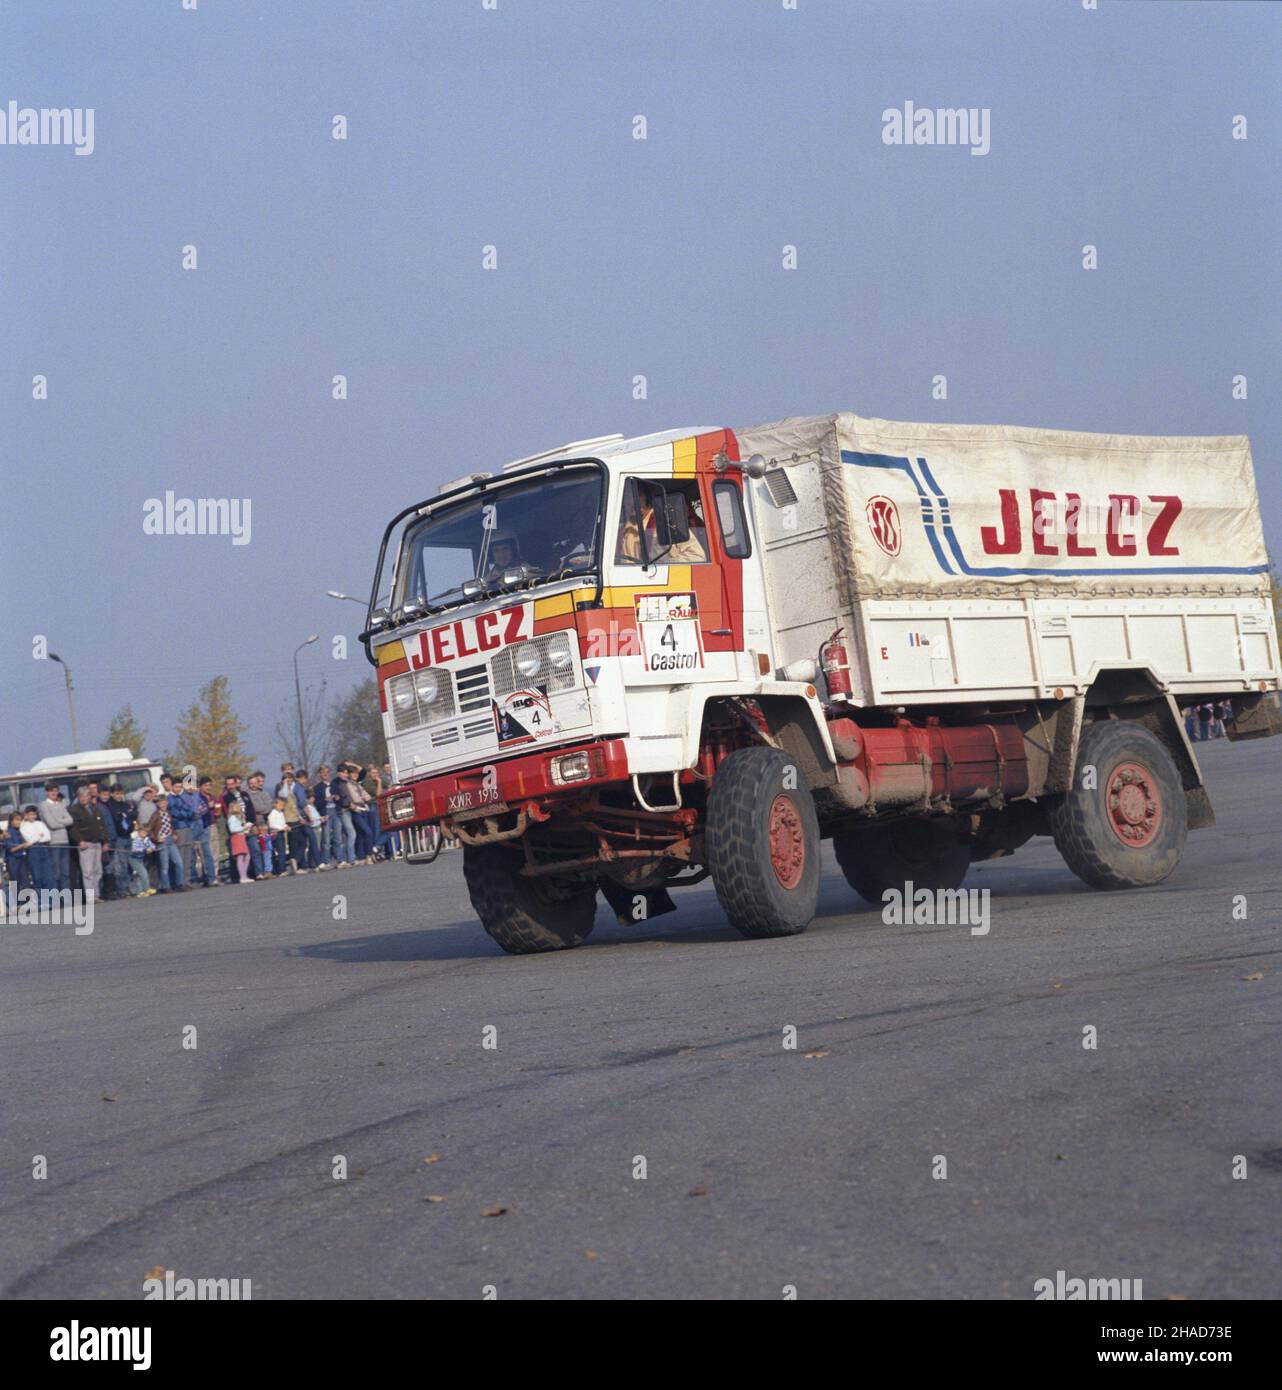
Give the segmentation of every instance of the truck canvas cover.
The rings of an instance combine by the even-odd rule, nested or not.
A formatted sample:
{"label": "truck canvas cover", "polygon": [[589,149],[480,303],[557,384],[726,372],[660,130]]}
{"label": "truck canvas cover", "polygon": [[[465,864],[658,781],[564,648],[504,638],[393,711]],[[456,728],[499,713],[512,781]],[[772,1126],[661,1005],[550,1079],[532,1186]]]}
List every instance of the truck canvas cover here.
{"label": "truck canvas cover", "polygon": [[[1257,595],[1268,591],[1268,564],[1247,437],[1156,437],[1095,434],[1027,427],[895,422],[838,412],[737,430],[742,458],[758,453],[807,493],[817,478],[838,596],[847,609],[863,599],[1042,596]],[[788,497],[792,488],[770,487],[770,498]]]}

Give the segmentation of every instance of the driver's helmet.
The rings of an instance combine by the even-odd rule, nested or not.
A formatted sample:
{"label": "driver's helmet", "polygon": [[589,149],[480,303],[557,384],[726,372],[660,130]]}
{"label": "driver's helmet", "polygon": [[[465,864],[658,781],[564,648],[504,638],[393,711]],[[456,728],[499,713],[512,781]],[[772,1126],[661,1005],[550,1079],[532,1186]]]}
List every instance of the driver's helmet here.
{"label": "driver's helmet", "polygon": [[521,563],[520,549],[518,541],[514,533],[506,528],[495,531],[491,538],[488,555],[490,571],[500,571]]}

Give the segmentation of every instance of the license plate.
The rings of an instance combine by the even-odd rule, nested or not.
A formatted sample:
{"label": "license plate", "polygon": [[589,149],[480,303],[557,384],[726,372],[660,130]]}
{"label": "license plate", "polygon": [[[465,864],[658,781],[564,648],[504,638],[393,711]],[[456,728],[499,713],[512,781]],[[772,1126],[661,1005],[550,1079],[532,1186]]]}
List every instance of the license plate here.
{"label": "license plate", "polygon": [[450,797],[447,803],[447,812],[456,822],[504,812],[509,809],[505,801],[495,798],[485,801],[477,801],[479,793],[469,792],[457,793]]}

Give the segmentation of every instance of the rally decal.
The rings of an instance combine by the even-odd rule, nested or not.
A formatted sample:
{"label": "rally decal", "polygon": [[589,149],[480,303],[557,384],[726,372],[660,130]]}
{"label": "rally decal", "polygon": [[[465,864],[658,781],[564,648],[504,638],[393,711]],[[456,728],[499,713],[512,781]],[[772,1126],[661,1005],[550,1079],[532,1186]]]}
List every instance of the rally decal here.
{"label": "rally decal", "polygon": [[638,595],[636,599],[636,617],[644,666],[647,671],[676,673],[703,669],[704,655],[698,620],[698,609],[695,594],[687,593]]}
{"label": "rally decal", "polygon": [[491,702],[499,747],[505,748],[534,742],[557,734],[559,727],[553,716],[546,687],[539,687],[515,691]]}

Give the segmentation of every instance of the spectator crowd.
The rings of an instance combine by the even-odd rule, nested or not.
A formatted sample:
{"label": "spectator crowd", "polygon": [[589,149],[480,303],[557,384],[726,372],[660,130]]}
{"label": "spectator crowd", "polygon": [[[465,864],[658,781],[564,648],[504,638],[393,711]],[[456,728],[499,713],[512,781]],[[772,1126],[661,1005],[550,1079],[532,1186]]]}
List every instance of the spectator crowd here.
{"label": "spectator crowd", "polygon": [[318,767],[315,777],[285,761],[273,791],[268,792],[265,772],[226,776],[219,791],[208,776],[185,784],[166,774],[131,797],[108,779],[78,782],[75,803],[67,805],[57,782],[49,782],[44,801],[18,809],[9,819],[0,842],[7,878],[19,890],[91,889],[96,900],[148,896],[228,884],[247,885],[264,879],[388,862],[400,855],[400,835],[380,827],[376,798],[394,780],[390,763],[374,770],[349,762]]}
{"label": "spectator crowd", "polygon": [[1226,736],[1225,721],[1232,718],[1232,706],[1229,700],[1209,702],[1187,707],[1183,712],[1186,732],[1191,741],[1205,741]]}

